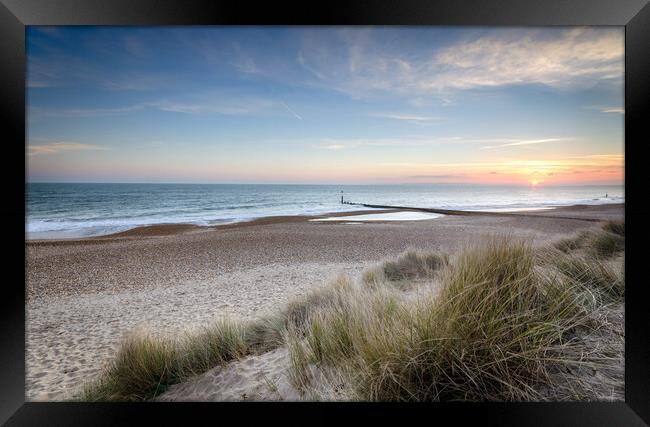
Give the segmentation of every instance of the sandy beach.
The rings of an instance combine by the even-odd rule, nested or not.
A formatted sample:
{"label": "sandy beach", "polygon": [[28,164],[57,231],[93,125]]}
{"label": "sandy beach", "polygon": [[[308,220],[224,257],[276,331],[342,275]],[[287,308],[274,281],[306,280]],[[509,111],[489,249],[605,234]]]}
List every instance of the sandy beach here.
{"label": "sandy beach", "polygon": [[[200,326],[222,317],[254,319],[277,311],[291,299],[313,288],[323,286],[341,273],[356,277],[365,268],[409,249],[454,251],[471,241],[490,234],[503,233],[532,239],[536,244],[565,237],[584,229],[599,227],[599,220],[624,218],[624,204],[593,206],[574,206],[542,211],[520,212],[510,215],[445,215],[438,218],[413,221],[312,221],[306,216],[265,218],[249,222],[210,227],[183,225],[166,225],[143,227],[108,236],[79,240],[47,240],[26,242],[26,337],[26,396],[28,400],[63,400],[98,373],[115,352],[122,338],[131,331],[143,328],[158,334],[174,334]],[[280,350],[237,363],[236,369],[245,373],[257,366],[267,367],[273,373],[275,359],[286,356]],[[209,384],[222,384],[229,394],[212,393],[213,398],[235,399],[248,391],[245,386],[214,377]],[[176,400],[185,393],[180,383],[176,388]],[[374,210],[355,212],[359,214],[378,213]]]}

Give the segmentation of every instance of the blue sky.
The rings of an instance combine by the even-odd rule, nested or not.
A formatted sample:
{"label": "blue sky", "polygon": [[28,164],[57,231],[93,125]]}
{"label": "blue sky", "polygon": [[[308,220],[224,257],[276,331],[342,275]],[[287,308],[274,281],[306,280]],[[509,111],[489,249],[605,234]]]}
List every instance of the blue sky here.
{"label": "blue sky", "polygon": [[28,180],[32,181],[77,182],[388,183],[421,182],[452,182],[534,184],[623,183],[623,28],[365,27],[27,27]]}

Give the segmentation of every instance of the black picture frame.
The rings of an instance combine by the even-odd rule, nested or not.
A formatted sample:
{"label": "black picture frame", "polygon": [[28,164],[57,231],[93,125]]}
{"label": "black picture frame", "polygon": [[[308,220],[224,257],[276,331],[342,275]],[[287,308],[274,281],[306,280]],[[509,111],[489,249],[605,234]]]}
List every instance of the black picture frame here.
{"label": "black picture frame", "polygon": [[[2,167],[3,201],[0,205],[0,217],[3,222],[2,243],[4,247],[0,319],[0,385],[0,421],[10,425],[76,425],[169,424],[179,422],[186,424],[248,423],[259,417],[258,422],[278,421],[293,424],[350,420],[352,415],[362,416],[364,421],[416,422],[416,416],[428,422],[469,422],[491,425],[650,425],[650,312],[647,308],[644,244],[649,241],[648,224],[650,213],[643,147],[650,139],[645,108],[650,102],[650,7],[647,0],[538,0],[429,1],[425,0],[356,2],[336,1],[297,4],[268,2],[173,0],[0,0],[0,102],[3,119],[3,163]],[[627,238],[626,242],[625,403],[453,403],[417,404],[320,403],[110,404],[25,402],[25,258],[24,254],[25,178],[25,27],[31,25],[229,25],[233,24],[274,25],[342,25],[353,24],[376,25],[625,25],[625,173]]]}

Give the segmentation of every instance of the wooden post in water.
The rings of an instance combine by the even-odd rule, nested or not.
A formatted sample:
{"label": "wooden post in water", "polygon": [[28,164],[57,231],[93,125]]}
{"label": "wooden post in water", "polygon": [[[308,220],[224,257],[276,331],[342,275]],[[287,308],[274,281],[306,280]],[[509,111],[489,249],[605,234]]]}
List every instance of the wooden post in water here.
{"label": "wooden post in water", "polygon": [[341,191],[341,204],[345,203],[344,202],[343,191]]}

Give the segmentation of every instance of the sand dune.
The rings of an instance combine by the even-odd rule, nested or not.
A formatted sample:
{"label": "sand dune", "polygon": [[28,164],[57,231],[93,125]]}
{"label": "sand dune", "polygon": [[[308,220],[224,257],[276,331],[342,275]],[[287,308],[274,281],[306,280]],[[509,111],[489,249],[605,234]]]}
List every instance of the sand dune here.
{"label": "sand dune", "polygon": [[258,356],[251,356],[239,361],[234,362],[225,367],[217,367],[187,382],[174,385],[155,400],[162,401],[256,401],[260,400],[269,401],[295,401],[301,398],[300,394],[290,383],[287,369],[288,363],[288,350],[283,347]]}

